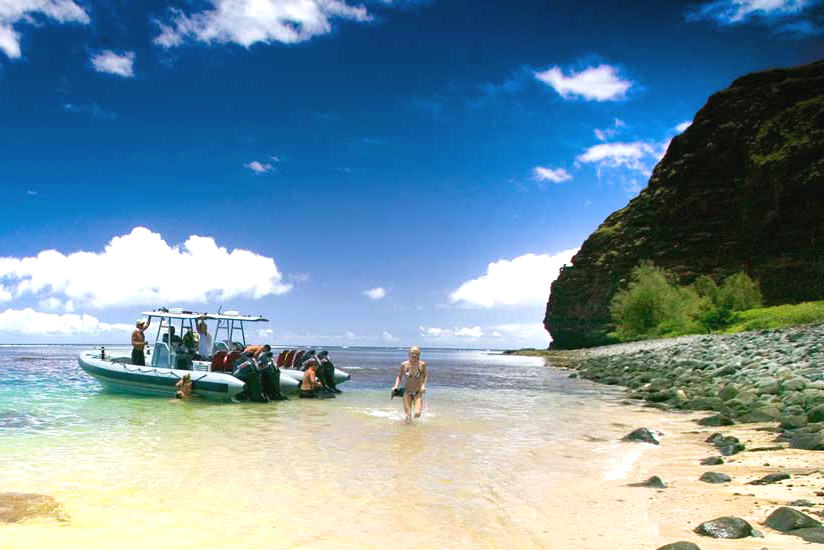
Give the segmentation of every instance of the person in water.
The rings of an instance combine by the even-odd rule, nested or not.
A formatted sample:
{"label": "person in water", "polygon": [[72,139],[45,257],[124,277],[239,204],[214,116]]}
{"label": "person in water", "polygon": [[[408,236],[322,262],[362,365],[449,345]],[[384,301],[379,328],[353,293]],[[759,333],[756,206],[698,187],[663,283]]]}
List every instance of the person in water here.
{"label": "person in water", "polygon": [[322,383],[317,377],[316,370],[318,366],[318,362],[315,358],[311,358],[305,365],[306,369],[299,389],[299,398],[322,398],[335,397],[335,395],[324,388]]}
{"label": "person in water", "polygon": [[145,357],[144,350],[146,343],[144,331],[149,327],[150,321],[150,317],[147,321],[139,320],[136,323],[136,330],[133,331],[131,338],[131,342],[133,347],[132,354],[132,365],[145,366]]}
{"label": "person in water", "polygon": [[211,356],[212,338],[208,331],[207,323],[202,319],[197,325],[198,337],[198,355],[201,360],[208,360]]}
{"label": "person in water", "polygon": [[180,379],[176,382],[175,387],[176,391],[175,398],[178,399],[189,399],[192,395],[193,385],[190,374],[186,374]]}
{"label": "person in water", "polygon": [[393,388],[393,392],[399,389],[402,379],[405,379],[405,386],[403,396],[404,411],[406,421],[411,421],[412,418],[411,413],[414,408],[414,418],[418,418],[422,415],[423,401],[423,394],[425,393],[427,380],[426,363],[420,360],[420,350],[416,345],[409,349],[408,356],[408,360],[403,362]]}

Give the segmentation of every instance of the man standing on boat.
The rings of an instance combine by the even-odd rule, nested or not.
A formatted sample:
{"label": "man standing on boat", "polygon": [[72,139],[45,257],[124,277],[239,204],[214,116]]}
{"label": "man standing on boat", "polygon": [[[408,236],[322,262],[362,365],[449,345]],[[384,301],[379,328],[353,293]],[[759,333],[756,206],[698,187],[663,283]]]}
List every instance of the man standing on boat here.
{"label": "man standing on boat", "polygon": [[133,347],[132,354],[132,365],[145,366],[145,359],[144,350],[146,343],[144,332],[150,325],[150,319],[146,321],[140,320],[136,321],[136,330],[133,331],[131,338],[131,342]]}

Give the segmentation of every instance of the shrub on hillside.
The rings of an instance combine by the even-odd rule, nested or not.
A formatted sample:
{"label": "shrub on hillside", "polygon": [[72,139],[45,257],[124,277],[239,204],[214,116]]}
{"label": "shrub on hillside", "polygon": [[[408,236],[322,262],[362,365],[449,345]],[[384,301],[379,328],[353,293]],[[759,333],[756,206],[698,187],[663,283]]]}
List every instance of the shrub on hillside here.
{"label": "shrub on hillside", "polygon": [[611,314],[617,328],[616,335],[620,340],[631,340],[672,335],[687,332],[694,323],[692,319],[696,312],[698,304],[698,296],[692,288],[678,288],[671,273],[649,262],[643,262],[632,271],[631,280],[626,288],[616,293],[611,302]]}

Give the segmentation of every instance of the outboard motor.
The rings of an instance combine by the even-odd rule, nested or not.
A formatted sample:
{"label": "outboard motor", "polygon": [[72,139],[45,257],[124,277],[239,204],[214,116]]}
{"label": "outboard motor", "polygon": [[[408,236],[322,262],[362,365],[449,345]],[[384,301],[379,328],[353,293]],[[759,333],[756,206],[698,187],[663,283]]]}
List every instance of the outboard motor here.
{"label": "outboard motor", "polygon": [[275,363],[271,353],[263,353],[258,360],[258,366],[260,370],[262,389],[262,393],[271,401],[288,399],[280,392],[280,370]]}
{"label": "outboard motor", "polygon": [[269,400],[263,392],[261,372],[256,363],[253,357],[247,355],[243,357],[233,372],[233,376],[246,383],[244,391],[237,395],[240,400],[244,398],[254,402],[268,402]]}

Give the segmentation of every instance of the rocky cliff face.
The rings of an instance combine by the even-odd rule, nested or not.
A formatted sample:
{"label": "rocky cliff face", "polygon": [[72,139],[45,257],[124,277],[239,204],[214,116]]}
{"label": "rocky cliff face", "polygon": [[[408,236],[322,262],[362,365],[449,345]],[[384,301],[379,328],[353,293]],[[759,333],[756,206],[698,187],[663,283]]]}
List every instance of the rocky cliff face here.
{"label": "rocky cliff face", "polygon": [[801,67],[761,72],[739,78],[729,88],[712,95],[686,131],[673,139],[665,156],[655,168],[646,188],[624,208],[611,214],[585,242],[569,268],[552,284],[544,324],[553,337],[553,349],[585,347],[608,343],[607,333],[612,329],[609,311],[610,299],[640,261],[648,260],[673,271],[684,285],[705,273],[719,279],[742,269],[760,282],[767,305],[824,299],[824,60]]}

